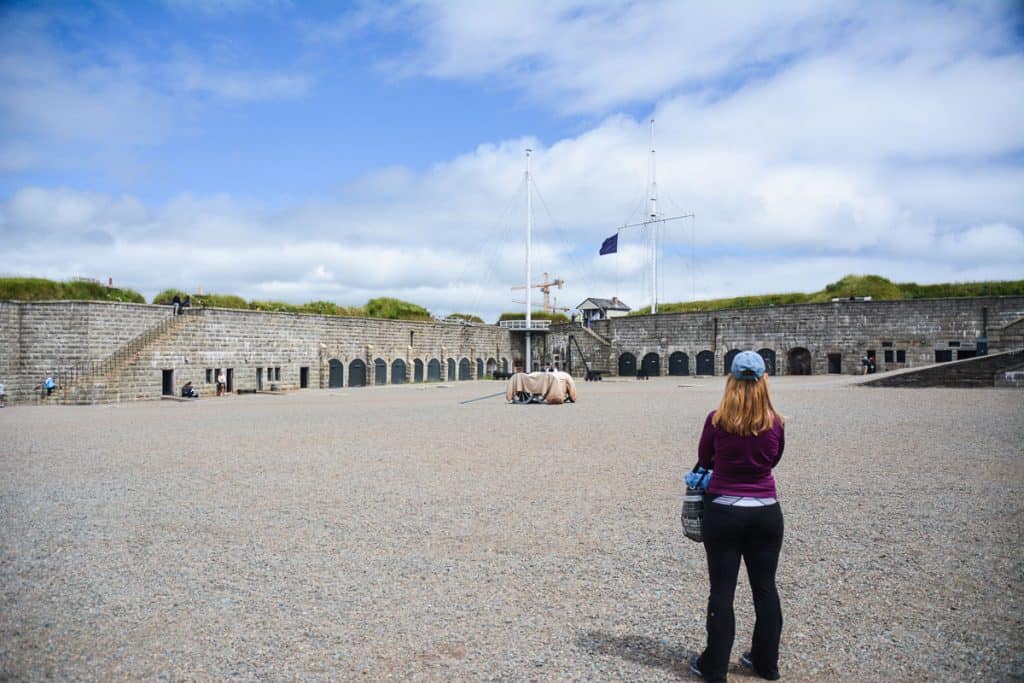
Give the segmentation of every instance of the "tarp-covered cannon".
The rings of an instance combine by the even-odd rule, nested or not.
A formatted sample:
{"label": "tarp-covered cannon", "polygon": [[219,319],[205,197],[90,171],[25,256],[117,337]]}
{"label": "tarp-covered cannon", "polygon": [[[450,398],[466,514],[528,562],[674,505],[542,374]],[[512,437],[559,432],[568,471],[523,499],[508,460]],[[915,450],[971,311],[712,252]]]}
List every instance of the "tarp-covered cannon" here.
{"label": "tarp-covered cannon", "polygon": [[557,371],[553,372],[518,373],[509,378],[506,390],[506,400],[515,403],[537,403],[560,404],[567,402],[576,402],[577,396],[575,384],[572,376],[565,372]]}

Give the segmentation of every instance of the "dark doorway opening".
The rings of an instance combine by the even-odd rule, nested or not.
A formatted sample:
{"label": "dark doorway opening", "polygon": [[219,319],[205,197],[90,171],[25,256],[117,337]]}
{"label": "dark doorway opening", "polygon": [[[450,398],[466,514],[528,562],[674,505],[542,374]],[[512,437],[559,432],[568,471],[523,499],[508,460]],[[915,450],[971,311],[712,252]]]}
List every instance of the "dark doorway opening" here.
{"label": "dark doorway opening", "polygon": [[953,360],[952,355],[952,350],[948,349],[935,349],[935,363],[945,362],[949,362]]}
{"label": "dark doorway opening", "polygon": [[309,367],[300,367],[300,375],[299,380],[300,388],[308,388],[309,384]]}
{"label": "dark doorway opening", "polygon": [[787,357],[788,363],[788,375],[812,375],[811,356],[810,351],[802,347],[797,347],[790,350]]}
{"label": "dark doorway opening", "polygon": [[432,359],[428,362],[427,371],[427,381],[441,381],[441,364],[439,359]]}
{"label": "dark doorway opening", "polygon": [[263,368],[259,366],[256,370],[256,391],[263,391]]}
{"label": "dark doorway opening", "polygon": [[414,359],[414,382],[419,383],[423,382],[424,378],[424,365],[421,359]]}
{"label": "dark doorway opening", "polygon": [[829,374],[842,374],[842,355],[839,353],[827,353],[828,371]]}
{"label": "dark doorway opening", "polygon": [[366,363],[360,359],[355,359],[350,363],[349,370],[349,387],[362,387],[366,385],[367,376],[366,371]]}
{"label": "dark doorway opening", "polygon": [[476,364],[477,378],[482,379],[485,373],[484,370],[484,361],[480,358],[476,358]]}
{"label": "dark doorway opening", "polygon": [[698,353],[696,361],[696,375],[714,375],[714,353],[709,350],[704,350]]}
{"label": "dark doorway opening", "polygon": [[660,356],[656,353],[649,353],[644,356],[641,363],[641,367],[648,377],[655,377],[660,376]]}
{"label": "dark doorway opening", "polygon": [[963,359],[972,358],[977,356],[976,350],[972,349],[966,349],[962,348],[957,350],[957,359]]}
{"label": "dark doorway opening", "polygon": [[337,359],[331,359],[328,361],[329,369],[328,388],[341,388],[344,386],[343,379],[343,364]]}
{"label": "dark doorway opening", "polygon": [[764,361],[766,368],[766,374],[774,376],[776,373],[776,354],[774,350],[764,348],[757,351]]}
{"label": "dark doorway opening", "polygon": [[452,358],[447,359],[447,377],[448,381],[456,381],[456,361]]}
{"label": "dark doorway opening", "polygon": [[381,358],[377,358],[374,362],[375,372],[375,378],[374,385],[383,385],[387,384],[387,364],[385,360]]}
{"label": "dark doorway opening", "polygon": [[732,363],[736,355],[740,354],[740,350],[734,349],[727,352],[724,357],[723,363],[724,375],[727,375],[731,373],[731,369]]}
{"label": "dark doorway opening", "polygon": [[631,353],[627,352],[620,355],[618,361],[618,376],[634,376],[636,373],[636,357]]}
{"label": "dark doorway opening", "polygon": [[226,391],[231,394],[234,390],[233,368],[228,368],[226,371]]}
{"label": "dark doorway opening", "polygon": [[397,359],[392,363],[391,376],[391,384],[402,384],[406,383],[407,373],[407,366],[403,359]]}
{"label": "dark doorway opening", "polygon": [[471,379],[471,364],[469,358],[464,358],[459,361],[459,366],[458,379],[462,381]]}
{"label": "dark doorway opening", "polygon": [[682,376],[689,375],[689,359],[687,354],[683,352],[678,351],[671,354],[669,358],[669,375],[674,376]]}
{"label": "dark doorway opening", "polygon": [[173,369],[164,369],[162,372],[162,395],[169,396],[175,396],[174,385],[174,373]]}

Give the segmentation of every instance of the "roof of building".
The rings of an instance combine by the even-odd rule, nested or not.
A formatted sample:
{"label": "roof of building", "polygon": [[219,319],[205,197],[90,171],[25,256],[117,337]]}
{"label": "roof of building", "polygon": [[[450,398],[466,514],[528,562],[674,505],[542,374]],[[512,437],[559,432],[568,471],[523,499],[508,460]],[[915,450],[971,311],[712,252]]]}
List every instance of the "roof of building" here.
{"label": "roof of building", "polygon": [[576,307],[581,310],[587,302],[591,302],[593,306],[602,310],[614,310],[631,311],[630,307],[616,297],[608,299],[589,297]]}

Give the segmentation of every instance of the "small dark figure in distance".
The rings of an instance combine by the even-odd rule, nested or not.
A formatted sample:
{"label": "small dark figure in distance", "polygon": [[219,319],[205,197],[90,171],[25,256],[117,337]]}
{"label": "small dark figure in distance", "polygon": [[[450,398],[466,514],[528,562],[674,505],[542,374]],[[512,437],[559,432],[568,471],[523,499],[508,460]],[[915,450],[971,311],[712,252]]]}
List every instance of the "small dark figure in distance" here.
{"label": "small dark figure in distance", "polygon": [[636,379],[641,380],[649,380],[649,376],[647,371],[643,369],[638,369],[636,373]]}
{"label": "small dark figure in distance", "polygon": [[182,313],[191,306],[191,297],[187,295],[184,300],[181,304],[180,312]]}
{"label": "small dark figure in distance", "polygon": [[186,398],[199,398],[199,393],[194,387],[192,381],[187,381],[181,390],[181,397]]}
{"label": "small dark figure in distance", "polygon": [[495,370],[492,375],[495,380],[505,380],[510,379],[513,373],[500,370]]}

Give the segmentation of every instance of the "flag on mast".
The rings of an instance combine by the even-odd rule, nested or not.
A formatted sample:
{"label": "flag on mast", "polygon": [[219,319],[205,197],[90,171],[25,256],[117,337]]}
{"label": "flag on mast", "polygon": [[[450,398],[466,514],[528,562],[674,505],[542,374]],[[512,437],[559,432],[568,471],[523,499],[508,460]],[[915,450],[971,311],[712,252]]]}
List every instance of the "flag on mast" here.
{"label": "flag on mast", "polygon": [[604,240],[599,251],[599,255],[603,255],[617,253],[617,246],[618,232],[616,234]]}

